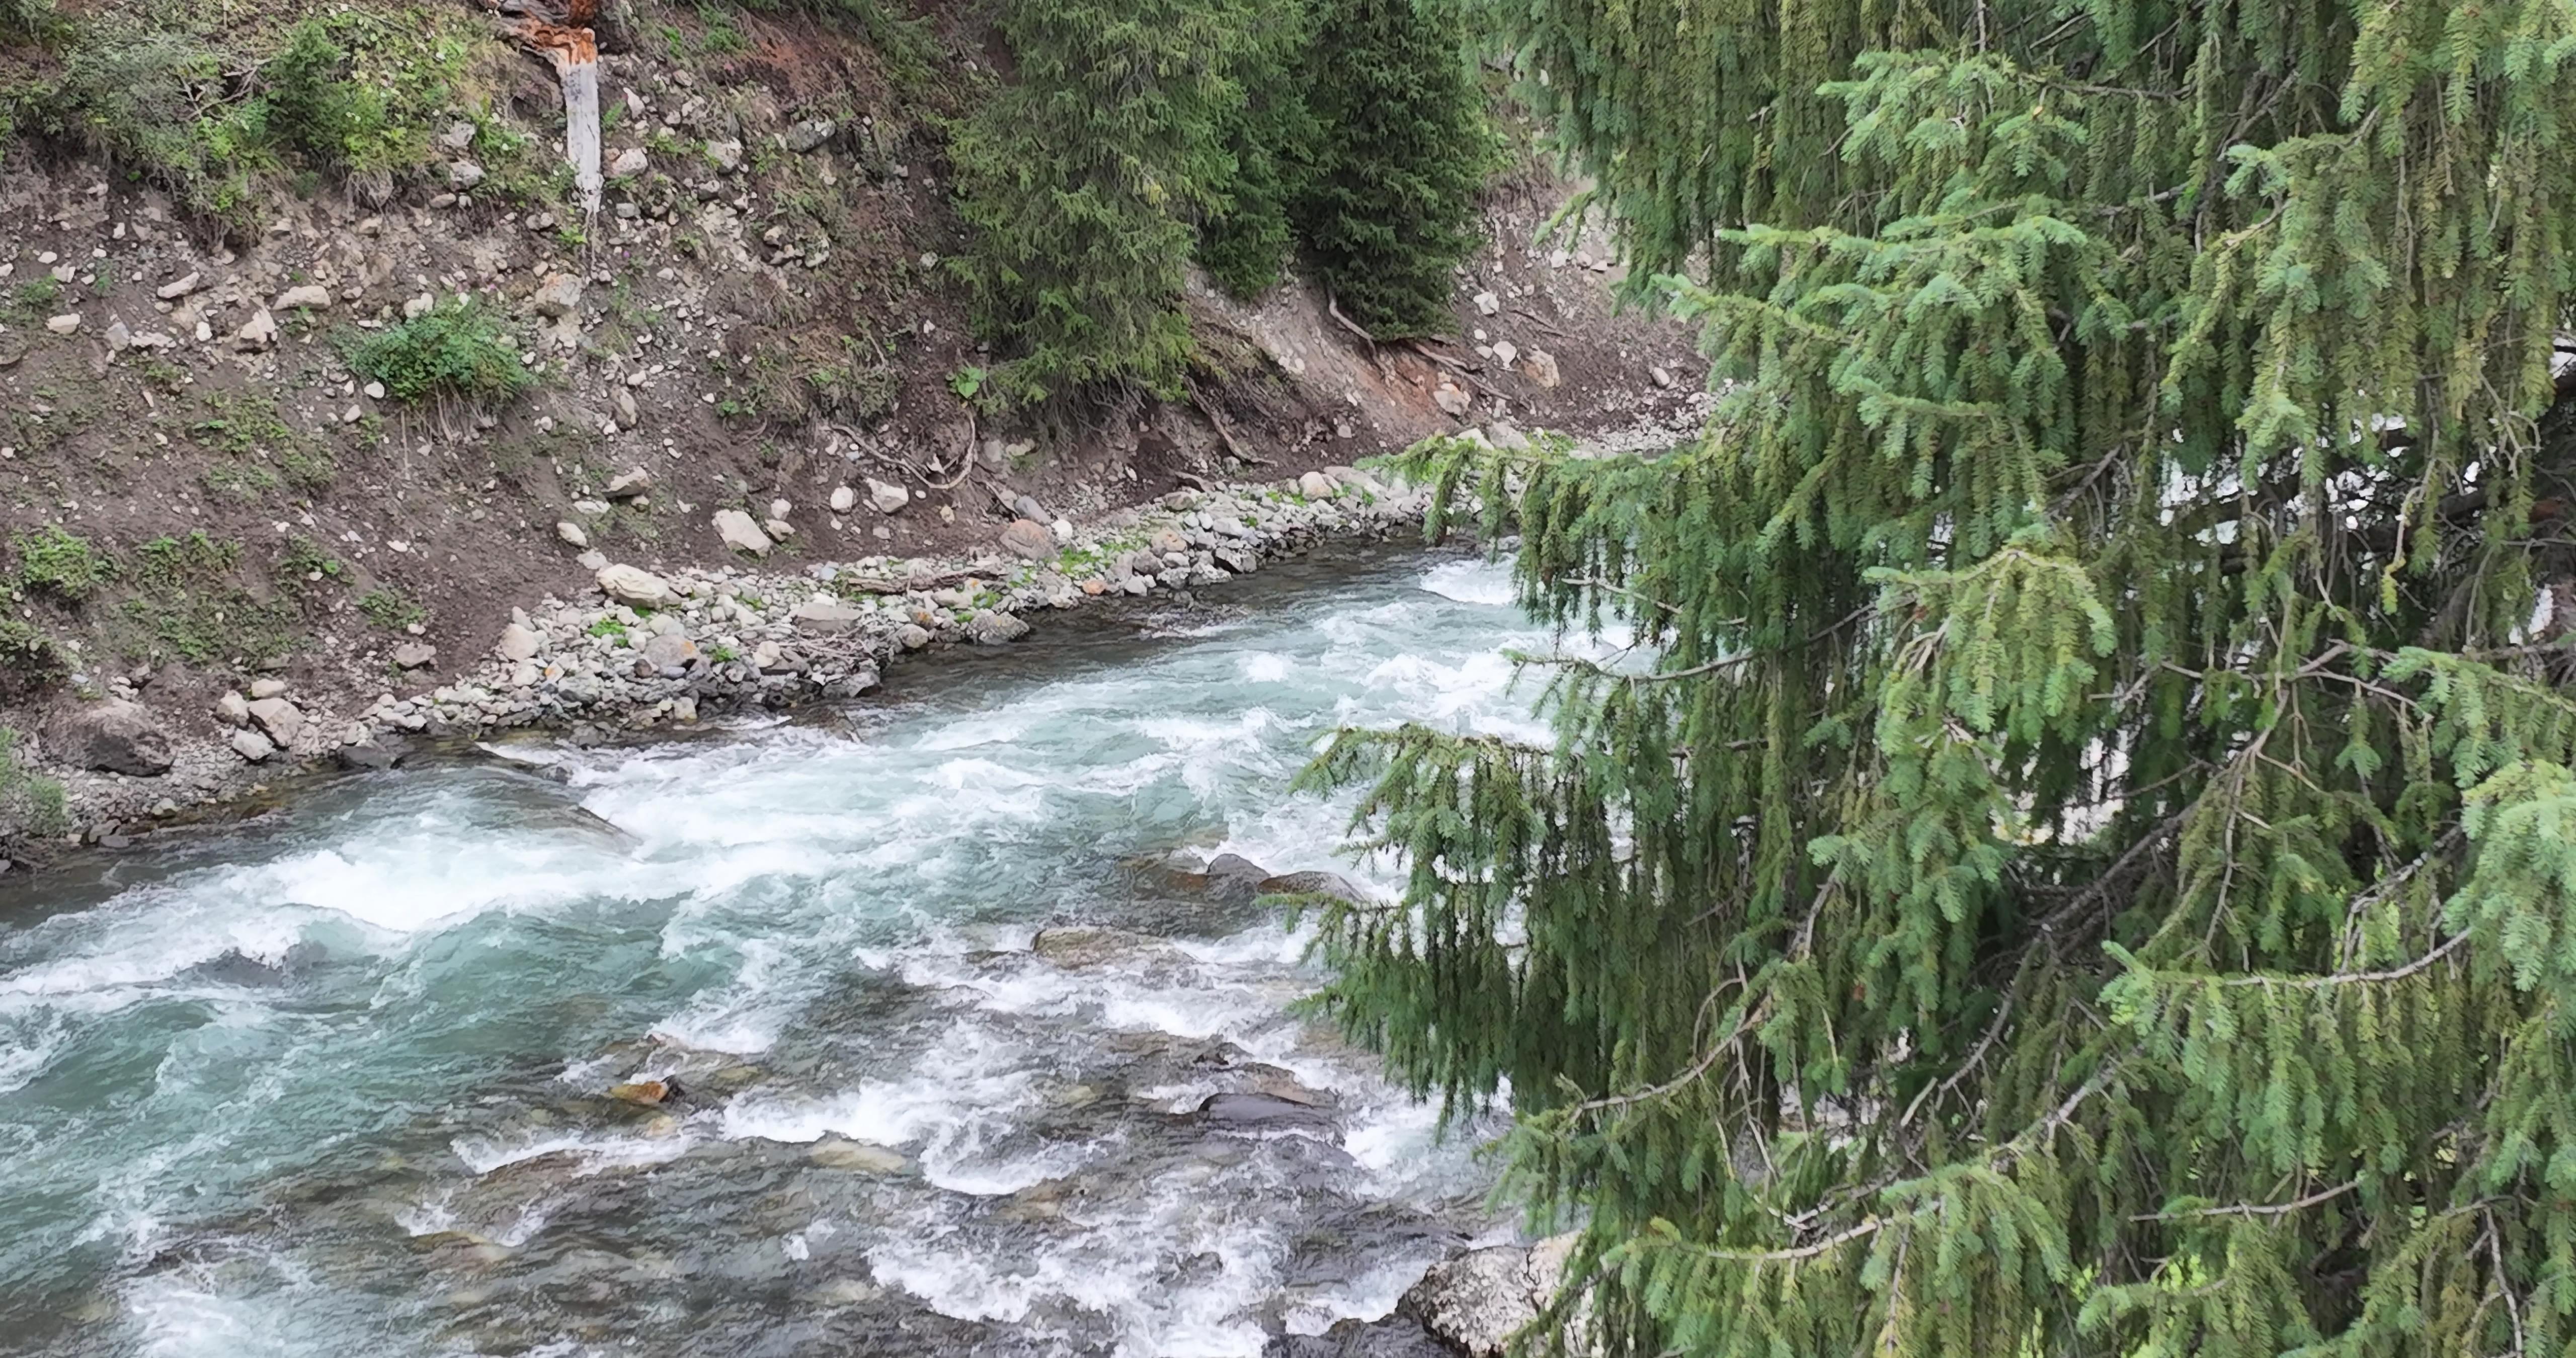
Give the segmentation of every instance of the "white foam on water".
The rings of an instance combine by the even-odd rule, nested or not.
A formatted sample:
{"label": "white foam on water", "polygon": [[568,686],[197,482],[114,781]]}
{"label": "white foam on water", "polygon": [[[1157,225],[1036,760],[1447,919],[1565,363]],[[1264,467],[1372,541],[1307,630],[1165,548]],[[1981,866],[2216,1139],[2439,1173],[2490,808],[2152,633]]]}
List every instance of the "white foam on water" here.
{"label": "white foam on water", "polygon": [[1517,602],[1512,570],[1508,562],[1475,559],[1445,562],[1430,569],[1418,582],[1418,588],[1457,602],[1507,608]]}
{"label": "white foam on water", "polygon": [[621,1168],[667,1163],[685,1155],[695,1139],[678,1131],[662,1136],[601,1134],[576,1131],[549,1131],[516,1136],[462,1136],[451,1140],[450,1148],[476,1176],[488,1175],[508,1166],[550,1155],[565,1155],[573,1162],[576,1174],[584,1176]]}
{"label": "white foam on water", "polygon": [[825,1095],[747,1093],[730,1100],[718,1114],[717,1133],[728,1139],[760,1139],[805,1145],[830,1134],[891,1146],[928,1143],[930,1152],[954,1154],[975,1148],[981,1125],[1033,1103],[1040,1063],[1027,1050],[973,1023],[953,1024],[915,1066],[921,1074],[898,1080],[864,1080],[853,1089]]}

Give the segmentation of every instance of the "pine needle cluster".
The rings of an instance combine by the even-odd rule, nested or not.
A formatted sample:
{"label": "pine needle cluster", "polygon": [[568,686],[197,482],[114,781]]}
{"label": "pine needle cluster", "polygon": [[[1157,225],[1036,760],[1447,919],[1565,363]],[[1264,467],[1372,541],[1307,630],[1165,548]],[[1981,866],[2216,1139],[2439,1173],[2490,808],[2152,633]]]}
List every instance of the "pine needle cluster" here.
{"label": "pine needle cluster", "polygon": [[1542,106],[1620,231],[1641,292],[1702,325],[1720,407],[1703,439],[1653,459],[1433,441],[1408,461],[1453,511],[1519,536],[1522,600],[1565,629],[1629,632],[1650,662],[1543,656],[1552,746],[1414,728],[1342,734],[1308,777],[1362,788],[1360,835],[1411,865],[1400,905],[1338,908],[1326,920],[1330,1011],[1425,1094],[1516,1108],[1507,1164],[1536,1217],[1583,1227],[1566,1301],[1533,1338],[1649,1355],[2491,1355],[2570,1352],[2576,1341],[2576,770],[2576,377],[2576,7],[2563,0],[2194,6],[1983,0],[1751,7],[1723,0],[1529,0],[1502,13]]}

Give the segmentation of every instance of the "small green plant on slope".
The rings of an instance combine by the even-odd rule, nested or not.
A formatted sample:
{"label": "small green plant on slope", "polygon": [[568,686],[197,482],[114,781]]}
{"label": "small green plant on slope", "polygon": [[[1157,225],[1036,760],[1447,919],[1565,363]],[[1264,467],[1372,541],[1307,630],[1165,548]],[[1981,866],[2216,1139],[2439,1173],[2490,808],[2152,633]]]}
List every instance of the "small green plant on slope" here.
{"label": "small green plant on slope", "polygon": [[420,605],[389,586],[380,585],[357,599],[357,608],[370,622],[388,631],[402,631],[425,620],[426,614]]}
{"label": "small green plant on slope", "polygon": [[356,335],[344,343],[344,353],[353,371],[384,385],[390,397],[408,402],[440,397],[500,399],[513,396],[533,386],[537,378],[525,367],[500,320],[474,298],[458,297],[378,333]]}
{"label": "small green plant on slope", "polygon": [[14,534],[12,542],[18,562],[14,579],[17,590],[42,592],[67,603],[79,603],[114,576],[113,563],[87,541],[54,524]]}
{"label": "small green plant on slope", "polygon": [[53,638],[21,618],[0,618],[0,697],[15,701],[30,698],[61,682],[70,673],[67,658]]}
{"label": "small green plant on slope", "polygon": [[182,537],[163,536],[144,543],[134,551],[129,575],[142,591],[120,605],[124,618],[143,633],[141,639],[128,641],[127,649],[150,655],[173,655],[198,665],[226,662],[257,664],[285,656],[297,642],[295,612],[288,604],[249,593],[237,577],[242,547],[197,530]]}
{"label": "small green plant on slope", "polygon": [[0,834],[49,836],[63,834],[71,825],[62,784],[31,769],[19,749],[21,737],[16,730],[0,726]]}

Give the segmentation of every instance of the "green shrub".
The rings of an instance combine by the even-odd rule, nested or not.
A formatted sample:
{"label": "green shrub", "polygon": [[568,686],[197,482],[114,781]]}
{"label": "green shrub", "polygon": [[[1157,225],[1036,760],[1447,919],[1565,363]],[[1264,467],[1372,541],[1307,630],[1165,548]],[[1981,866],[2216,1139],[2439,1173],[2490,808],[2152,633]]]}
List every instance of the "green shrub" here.
{"label": "green shrub", "polygon": [[15,701],[27,699],[61,682],[70,673],[67,658],[53,638],[21,618],[0,618],[0,697]]}
{"label": "green shrub", "polygon": [[18,560],[16,583],[20,590],[45,592],[65,602],[78,603],[114,576],[113,563],[83,538],[71,534],[56,524],[14,534],[12,541]]}
{"label": "green shrub", "polygon": [[54,28],[58,17],[56,7],[48,0],[0,0],[0,35],[39,41]]}
{"label": "green shrub", "polygon": [[308,19],[293,28],[286,47],[259,68],[266,85],[266,128],[280,143],[300,152],[316,164],[343,174],[387,171],[418,158],[419,134],[396,127],[384,93],[374,85],[353,79],[353,58],[322,19]]}
{"label": "green shrub", "polygon": [[36,772],[27,763],[19,748],[22,737],[13,729],[0,726],[0,833],[12,835],[56,836],[65,833],[71,826],[64,790],[60,782]]}
{"label": "green shrub", "polygon": [[953,266],[967,285],[981,332],[1012,356],[992,377],[1005,396],[1024,401],[1095,383],[1133,384],[1176,395],[1193,349],[1182,301],[1197,219],[1219,208],[1234,165],[1224,146],[1225,121],[1243,99],[1229,68],[1248,43],[1253,11],[1247,0],[1007,0],[999,23],[1019,66],[1019,81],[984,101],[951,143],[960,210],[974,244]]}
{"label": "green shrub", "polygon": [[185,210],[238,232],[251,227],[254,176],[275,164],[267,149],[264,104],[230,97],[227,57],[201,35],[174,27],[158,28],[124,13],[109,12],[71,26],[58,75],[46,86],[25,92],[18,101],[17,120],[38,131],[76,143],[170,192]]}
{"label": "green shrub", "polygon": [[1379,339],[1434,333],[1449,329],[1454,268],[1474,246],[1471,224],[1485,173],[1495,155],[1462,50],[1459,21],[1448,0],[1324,0],[1310,61],[1312,105],[1320,133],[1298,211],[1301,232],[1321,277],[1344,312]]}
{"label": "green shrub", "polygon": [[534,385],[536,378],[520,360],[518,352],[499,319],[471,297],[458,297],[379,333],[355,335],[344,343],[344,353],[353,371],[383,384],[390,398],[415,402],[434,396],[506,399]]}

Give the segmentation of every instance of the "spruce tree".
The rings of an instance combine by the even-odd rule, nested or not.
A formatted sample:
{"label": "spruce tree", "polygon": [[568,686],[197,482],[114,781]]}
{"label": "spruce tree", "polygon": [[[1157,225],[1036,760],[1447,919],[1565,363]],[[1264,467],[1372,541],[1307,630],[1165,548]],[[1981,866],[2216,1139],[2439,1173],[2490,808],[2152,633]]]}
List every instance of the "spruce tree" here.
{"label": "spruce tree", "polygon": [[1197,257],[1213,281],[1233,296],[1249,301],[1279,284],[1295,243],[1290,207],[1302,197],[1319,131],[1308,105],[1306,55],[1313,23],[1304,0],[1280,0],[1263,8],[1236,66],[1243,99],[1225,121],[1224,143],[1235,167],[1219,204],[1202,223]]}
{"label": "spruce tree", "polygon": [[1457,16],[1447,0],[1321,0],[1309,66],[1317,141],[1298,211],[1299,228],[1322,280],[1349,317],[1381,339],[1448,330],[1453,269],[1474,245],[1470,229],[1490,153],[1479,91],[1469,77]]}
{"label": "spruce tree", "polygon": [[1503,13],[1537,100],[1610,211],[1646,293],[1702,325],[1721,402],[1704,438],[1654,459],[1434,442],[1410,459],[1452,509],[1519,535],[1524,602],[1567,629],[1625,628],[1644,655],[1620,664],[1542,655],[1553,745],[1411,728],[1339,736],[1309,777],[1364,785],[1362,839],[1408,855],[1402,902],[1329,914],[1327,1008],[1425,1094],[1515,1107],[1506,1164],[1540,1223],[1582,1226],[1568,1291],[1590,1293],[1576,1346],[1650,1355],[2461,1355],[2567,1353],[2576,1343],[2576,542],[2576,384],[2567,375],[2576,236],[2576,9],[2563,0],[2227,6],[1998,0],[1920,3],[1522,0]]}
{"label": "spruce tree", "polygon": [[1223,134],[1242,97],[1231,68],[1250,31],[1251,0],[1006,0],[999,25],[1017,64],[1016,80],[994,91],[951,141],[960,212],[975,241],[954,266],[969,286],[983,333],[1003,345],[1011,361],[995,375],[1009,393],[1026,400],[1093,384],[1132,383],[1165,394],[1177,393],[1193,347],[1181,301],[1197,221],[1216,208],[1234,169]]}

